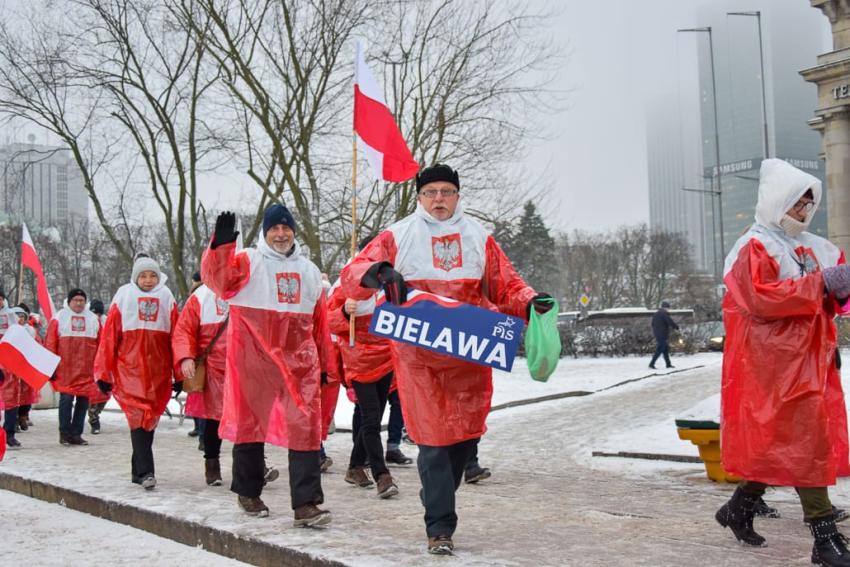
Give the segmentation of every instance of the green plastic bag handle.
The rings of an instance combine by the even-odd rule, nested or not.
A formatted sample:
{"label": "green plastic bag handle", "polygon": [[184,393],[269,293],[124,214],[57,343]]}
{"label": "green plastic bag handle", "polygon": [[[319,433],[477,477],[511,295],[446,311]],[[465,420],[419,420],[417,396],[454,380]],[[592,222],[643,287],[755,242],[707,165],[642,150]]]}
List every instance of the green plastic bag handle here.
{"label": "green plastic bag handle", "polygon": [[539,302],[552,302],[552,308],[544,314],[538,314],[532,305],[530,309],[528,327],[526,331],[524,342],[528,368],[532,379],[537,381],[546,382],[556,368],[561,355],[561,340],[557,325],[559,309],[557,301],[553,298],[542,298]]}

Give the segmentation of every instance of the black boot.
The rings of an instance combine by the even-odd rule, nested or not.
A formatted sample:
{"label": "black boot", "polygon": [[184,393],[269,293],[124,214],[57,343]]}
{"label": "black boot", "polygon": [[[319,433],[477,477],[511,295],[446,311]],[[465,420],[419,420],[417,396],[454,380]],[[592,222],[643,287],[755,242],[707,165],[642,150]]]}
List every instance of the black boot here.
{"label": "black boot", "polygon": [[761,547],[766,546],[766,540],[753,530],[753,520],[755,513],[755,509],[760,499],[758,495],[748,494],[738,487],[730,500],[719,509],[715,515],[715,519],[721,526],[730,528],[738,541],[746,545]]}
{"label": "black boot", "polygon": [[780,512],[775,508],[768,505],[763,499],[764,498],[759,498],[756,507],[754,511],[756,517],[774,518],[780,518],[781,516]]}
{"label": "black boot", "polygon": [[832,514],[814,519],[809,522],[810,529],[815,540],[811,557],[811,563],[819,565],[824,565],[830,567],[850,567],[850,552],[846,546],[847,540],[837,529]]}

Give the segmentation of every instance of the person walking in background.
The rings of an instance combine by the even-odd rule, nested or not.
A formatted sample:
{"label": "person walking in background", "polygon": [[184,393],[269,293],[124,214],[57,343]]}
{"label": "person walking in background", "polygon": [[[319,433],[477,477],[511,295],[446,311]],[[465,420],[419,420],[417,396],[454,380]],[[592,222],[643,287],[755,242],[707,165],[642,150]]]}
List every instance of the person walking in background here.
{"label": "person walking in background", "polygon": [[678,326],[669,314],[668,310],[670,306],[669,302],[663,301],[660,307],[652,317],[652,331],[656,341],[656,349],[648,368],[655,369],[655,364],[659,357],[663,356],[666,364],[666,368],[673,368],[669,354],[669,339],[671,330],[679,330]]}
{"label": "person walking in background", "polygon": [[[99,388],[94,388],[89,397],[88,418],[91,434],[96,435],[100,433],[101,428],[100,415],[111,397],[111,394],[102,392]],[[98,299],[92,299],[89,306],[89,310],[99,319],[101,331],[105,325],[107,319],[103,302]]]}

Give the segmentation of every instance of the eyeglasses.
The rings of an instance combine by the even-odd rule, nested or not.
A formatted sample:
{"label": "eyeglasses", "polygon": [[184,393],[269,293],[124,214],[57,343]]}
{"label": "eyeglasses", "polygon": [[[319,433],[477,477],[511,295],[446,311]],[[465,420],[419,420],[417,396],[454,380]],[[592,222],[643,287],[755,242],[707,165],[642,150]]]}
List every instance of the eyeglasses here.
{"label": "eyeglasses", "polygon": [[815,205],[814,201],[806,201],[800,200],[793,206],[793,210],[797,212],[805,212],[807,213],[812,211]]}
{"label": "eyeglasses", "polygon": [[436,197],[438,193],[443,197],[446,198],[454,196],[458,194],[458,189],[428,189],[420,192],[420,194],[426,198],[431,199]]}

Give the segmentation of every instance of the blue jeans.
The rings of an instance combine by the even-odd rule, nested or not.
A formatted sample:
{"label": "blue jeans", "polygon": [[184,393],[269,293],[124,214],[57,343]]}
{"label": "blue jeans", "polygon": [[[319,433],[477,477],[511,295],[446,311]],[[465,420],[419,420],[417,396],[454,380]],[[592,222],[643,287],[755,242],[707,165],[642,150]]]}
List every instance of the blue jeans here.
{"label": "blue jeans", "polygon": [[400,403],[399,395],[397,389],[389,394],[388,400],[390,407],[390,412],[388,426],[387,450],[396,449],[400,447],[404,425],[404,421]]}
{"label": "blue jeans", "polygon": [[76,396],[76,404],[74,395],[64,393],[60,394],[58,415],[59,419],[59,429],[61,433],[71,436],[78,436],[82,434],[89,404],[88,398],[83,396]]}
{"label": "blue jeans", "polygon": [[18,408],[16,407],[14,408],[7,408],[4,412],[4,422],[3,426],[7,436],[7,440],[15,437],[16,427],[18,420]]}
{"label": "blue jeans", "polygon": [[667,367],[672,367],[669,355],[669,345],[667,339],[662,340],[660,339],[656,339],[657,343],[656,349],[649,366],[654,366],[657,360],[663,355],[663,357]]}

